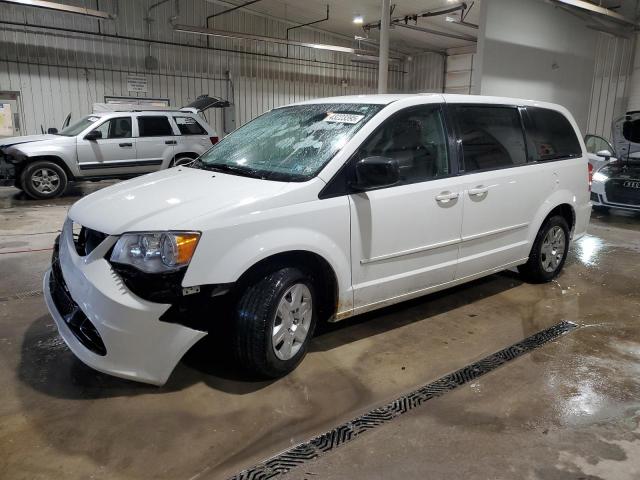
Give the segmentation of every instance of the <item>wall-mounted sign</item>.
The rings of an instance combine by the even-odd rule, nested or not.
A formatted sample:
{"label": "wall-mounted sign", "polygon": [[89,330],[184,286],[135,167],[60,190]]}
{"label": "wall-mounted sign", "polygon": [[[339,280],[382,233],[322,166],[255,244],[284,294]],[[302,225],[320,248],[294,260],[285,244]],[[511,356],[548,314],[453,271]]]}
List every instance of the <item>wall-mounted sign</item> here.
{"label": "wall-mounted sign", "polygon": [[148,80],[146,76],[138,75],[129,75],[126,77],[127,85],[127,89],[129,92],[133,92],[148,93]]}

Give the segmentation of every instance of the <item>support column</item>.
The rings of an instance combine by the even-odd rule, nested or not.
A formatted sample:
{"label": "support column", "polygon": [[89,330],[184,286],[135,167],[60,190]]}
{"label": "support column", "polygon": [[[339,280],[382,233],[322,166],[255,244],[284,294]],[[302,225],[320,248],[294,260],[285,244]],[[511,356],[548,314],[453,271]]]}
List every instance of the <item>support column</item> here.
{"label": "support column", "polygon": [[378,85],[378,94],[387,93],[388,79],[389,47],[390,8],[390,0],[382,0],[382,10],[380,30],[379,66]]}

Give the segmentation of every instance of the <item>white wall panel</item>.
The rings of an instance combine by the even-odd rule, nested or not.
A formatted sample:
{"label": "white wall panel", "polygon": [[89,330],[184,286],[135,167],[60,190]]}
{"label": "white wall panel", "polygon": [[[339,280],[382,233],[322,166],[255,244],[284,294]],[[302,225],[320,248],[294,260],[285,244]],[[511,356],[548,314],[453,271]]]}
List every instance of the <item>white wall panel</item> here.
{"label": "white wall panel", "polygon": [[[18,6],[1,5],[0,25],[0,90],[19,91],[23,102],[25,133],[35,133],[52,126],[59,128],[68,112],[75,119],[90,112],[94,102],[103,102],[105,96],[133,96],[169,98],[172,106],[182,106],[202,93],[227,98],[235,104],[237,126],[273,107],[315,97],[376,92],[377,66],[351,63],[350,54],[293,47],[258,41],[217,38],[173,32],[168,18],[178,13],[178,23],[205,26],[207,16],[225,9],[229,6],[202,0],[177,0],[170,1],[152,10],[150,16],[148,9],[155,1],[147,0],[66,1],[65,3],[114,12],[119,5],[117,21],[109,21]],[[283,38],[292,24],[240,10],[211,20],[209,27]],[[419,59],[421,72],[416,84],[421,91],[441,90],[442,76],[441,61]],[[312,29],[294,29],[290,33],[292,39],[350,46],[354,43],[348,39]],[[144,75],[148,79],[149,93],[127,92],[126,78],[128,74]],[[389,72],[390,91],[402,91],[405,83],[404,65],[397,65]],[[209,121],[218,131],[222,132],[222,111],[207,114]],[[157,69],[146,69],[145,58],[150,55],[158,61]],[[52,28],[64,28],[97,34],[56,31]],[[135,37],[140,40],[109,37],[104,35]],[[145,39],[174,44],[149,43]]]}
{"label": "white wall panel", "polygon": [[[634,38],[626,39],[601,33],[598,38],[596,53],[595,69],[590,101],[588,123],[585,133],[597,134],[610,139],[613,120],[626,113],[629,96],[629,86],[633,61]],[[631,105],[629,109],[634,109]]]}

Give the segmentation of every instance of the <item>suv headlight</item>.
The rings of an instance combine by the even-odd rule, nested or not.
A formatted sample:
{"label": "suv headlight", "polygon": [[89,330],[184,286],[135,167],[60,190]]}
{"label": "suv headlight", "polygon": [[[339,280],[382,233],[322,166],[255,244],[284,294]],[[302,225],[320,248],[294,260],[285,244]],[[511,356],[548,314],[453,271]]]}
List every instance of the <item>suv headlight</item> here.
{"label": "suv headlight", "polygon": [[600,182],[605,182],[608,178],[608,176],[606,174],[599,171],[597,171],[593,176],[593,181]]}
{"label": "suv headlight", "polygon": [[118,264],[129,265],[145,273],[163,273],[172,272],[188,265],[191,260],[200,237],[200,233],[194,232],[151,232],[147,233],[131,233],[123,234],[117,242],[110,257],[110,261]]}

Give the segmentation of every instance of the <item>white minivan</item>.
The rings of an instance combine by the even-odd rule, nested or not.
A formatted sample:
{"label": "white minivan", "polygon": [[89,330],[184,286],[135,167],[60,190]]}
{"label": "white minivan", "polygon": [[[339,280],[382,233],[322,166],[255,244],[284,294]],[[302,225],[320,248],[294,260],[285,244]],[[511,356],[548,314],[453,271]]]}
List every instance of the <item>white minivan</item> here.
{"label": "white minivan", "polygon": [[566,259],[570,240],[584,235],[591,211],[586,150],[575,121],[565,108],[551,104],[497,97],[422,94],[418,95],[367,95],[319,99],[273,109],[233,132],[190,165],[129,180],[94,193],[72,205],[53,254],[52,266],[44,278],[45,300],[63,338],[79,359],[99,371],[144,382],[163,384],[183,354],[206,334],[220,335],[228,325],[238,364],[267,378],[284,375],[302,361],[317,322],[339,320],[517,266],[525,278],[541,283],[557,276]]}

